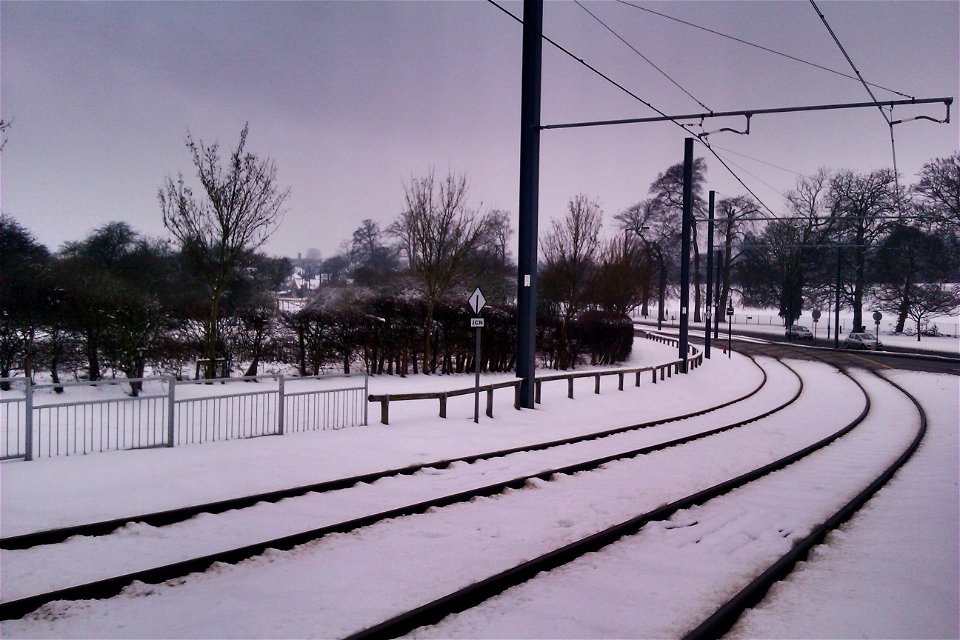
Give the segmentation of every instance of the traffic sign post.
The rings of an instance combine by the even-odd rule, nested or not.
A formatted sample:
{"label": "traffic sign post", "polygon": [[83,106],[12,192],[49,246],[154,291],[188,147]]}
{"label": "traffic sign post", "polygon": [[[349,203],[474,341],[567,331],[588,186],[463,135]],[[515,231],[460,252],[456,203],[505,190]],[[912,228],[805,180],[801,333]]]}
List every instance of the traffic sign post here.
{"label": "traffic sign post", "polygon": [[[812,318],[814,325],[814,344],[816,340],[818,322],[822,314],[819,309],[814,309],[811,313]],[[829,334],[828,337],[829,340]]]}
{"label": "traffic sign post", "polygon": [[882,318],[882,313],[879,311],[875,311],[873,314],[873,318],[875,321],[876,330],[875,335],[876,341],[875,345],[875,349],[879,349],[879,330],[880,322]]}
{"label": "traffic sign post", "polygon": [[[481,362],[481,330],[484,325],[484,319],[481,317],[473,317],[470,321],[470,326],[475,329],[475,401],[474,422],[479,423],[480,372]],[[481,290],[478,286],[468,299],[468,303],[475,316],[479,316],[481,311],[484,307],[486,302]]]}

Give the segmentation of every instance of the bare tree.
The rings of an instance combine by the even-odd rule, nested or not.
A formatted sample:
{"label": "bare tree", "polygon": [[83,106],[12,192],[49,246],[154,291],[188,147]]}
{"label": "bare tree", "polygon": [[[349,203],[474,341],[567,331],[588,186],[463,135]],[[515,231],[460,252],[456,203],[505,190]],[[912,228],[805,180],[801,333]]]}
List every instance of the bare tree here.
{"label": "bare tree", "polygon": [[0,151],[2,151],[7,141],[5,137],[5,133],[12,123],[11,121],[0,119]]}
{"label": "bare tree", "polygon": [[862,309],[866,283],[867,252],[889,231],[893,224],[888,218],[896,209],[898,200],[895,188],[895,178],[892,170],[879,170],[866,174],[858,175],[851,171],[840,171],[830,179],[829,196],[829,206],[841,241],[851,246],[843,253],[851,261],[854,271],[852,303],[854,313],[853,326],[855,330],[862,325]]}
{"label": "bare tree", "polygon": [[221,165],[219,144],[206,145],[188,134],[186,141],[203,191],[201,196],[195,197],[193,189],[185,183],[181,172],[175,180],[168,176],[158,195],[165,226],[180,243],[183,249],[195,257],[202,268],[210,305],[209,314],[204,326],[204,357],[208,360],[206,377],[213,376],[214,362],[221,345],[219,330],[220,305],[229,280],[245,252],[253,251],[263,245],[282,220],[284,203],[290,194],[289,189],[282,190],[277,186],[276,165],[268,158],[261,158],[245,149],[249,127],[247,123],[241,132],[238,146],[230,153],[225,167]]}
{"label": "bare tree", "polygon": [[508,245],[513,232],[510,222],[510,212],[498,209],[492,209],[487,215],[486,233],[483,242],[485,249],[489,251],[500,264],[508,264]]}
{"label": "bare tree", "polygon": [[[668,209],[662,206],[659,200],[649,199],[633,205],[615,216],[621,228],[639,238],[647,252],[649,260],[656,264],[658,299],[658,327],[666,319],[665,300],[670,268],[677,263],[670,258],[679,256],[680,230]],[[647,314],[646,304],[649,297],[648,292],[644,294],[642,313]]]}
{"label": "bare tree", "polygon": [[917,285],[912,297],[910,309],[908,314],[916,323],[917,340],[920,341],[923,321],[930,317],[953,312],[960,304],[960,289],[955,285],[946,285],[938,283]]}
{"label": "bare tree", "polygon": [[945,260],[947,246],[940,234],[926,232],[917,227],[899,224],[880,242],[871,262],[872,279],[879,284],[873,293],[881,309],[897,314],[895,333],[902,333],[912,305],[914,289],[920,284],[950,278],[952,274],[951,266]]}
{"label": "bare tree", "polygon": [[432,169],[425,177],[412,179],[405,187],[405,209],[388,230],[398,241],[420,293],[426,302],[423,361],[425,373],[433,371],[436,365],[431,346],[435,308],[438,303],[458,285],[463,285],[473,264],[470,257],[484,237],[487,220],[467,204],[467,181],[465,175],[457,176],[451,173],[438,182]]}
{"label": "bare tree", "polygon": [[937,158],[925,164],[919,174],[920,180],[913,188],[914,192],[918,197],[923,208],[940,222],[951,225],[954,231],[960,223],[960,151],[947,158]]}
{"label": "bare tree", "polygon": [[[579,194],[569,201],[567,215],[562,219],[553,221],[552,230],[541,243],[543,266],[540,270],[540,281],[544,297],[553,301],[558,306],[562,321],[561,335],[563,346],[569,345],[570,337],[569,329],[571,321],[585,305],[588,299],[590,277],[600,250],[599,234],[602,222],[602,211],[599,204],[583,194]],[[560,355],[559,368],[566,369],[570,364],[565,348]]]}
{"label": "bare tree", "polygon": [[[731,275],[741,257],[741,247],[744,234],[755,226],[748,218],[760,211],[752,199],[744,195],[721,199],[717,204],[717,222],[723,259],[719,274],[719,287],[715,293],[717,310],[726,308],[731,288]],[[719,312],[713,314],[714,338],[718,338],[720,318],[724,315]],[[708,256],[708,260],[713,258]]]}
{"label": "bare tree", "polygon": [[638,239],[630,237],[628,230],[622,236],[618,235],[604,243],[591,282],[591,301],[605,311],[619,315],[625,316],[642,303],[645,295],[649,291],[657,265]]}
{"label": "bare tree", "polygon": [[352,275],[357,283],[367,285],[381,284],[389,280],[391,275],[398,269],[398,258],[396,249],[383,243],[383,234],[379,224],[370,219],[365,219],[353,233],[349,246],[349,253]]}
{"label": "bare tree", "polygon": [[[703,192],[705,182],[706,164],[704,158],[696,158],[693,163],[692,205],[691,244],[693,255],[693,264],[692,273],[694,289],[694,322],[701,322],[701,256],[698,238],[698,220],[702,218],[705,207]],[[683,163],[677,163],[658,175],[650,187],[649,193],[660,209],[671,218],[679,237],[682,222],[683,206]]]}

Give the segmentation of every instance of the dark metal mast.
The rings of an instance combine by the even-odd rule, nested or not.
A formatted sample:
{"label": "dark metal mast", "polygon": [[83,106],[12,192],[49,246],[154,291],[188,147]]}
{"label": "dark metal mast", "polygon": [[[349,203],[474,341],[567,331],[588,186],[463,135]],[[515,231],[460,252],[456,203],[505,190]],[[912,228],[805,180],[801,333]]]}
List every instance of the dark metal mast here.
{"label": "dark metal mast", "polygon": [[542,38],[543,0],[524,0],[522,56],[522,75],[518,251],[517,352],[516,375],[522,379],[520,387],[520,405],[525,408],[534,408],[535,402],[536,308],[539,163]]}
{"label": "dark metal mast", "polygon": [[[713,259],[712,261],[713,252],[715,196],[715,190],[709,190],[708,213],[707,249],[706,272],[706,299],[705,304],[706,308],[705,329],[705,345],[704,354],[706,358],[711,358],[711,320],[713,313]],[[719,297],[719,290],[717,294]]]}
{"label": "dark metal mast", "polygon": [[682,372],[687,373],[689,302],[689,280],[691,241],[692,203],[693,161],[693,138],[686,138],[684,148],[682,233],[681,240],[681,272],[679,357],[682,361]]}

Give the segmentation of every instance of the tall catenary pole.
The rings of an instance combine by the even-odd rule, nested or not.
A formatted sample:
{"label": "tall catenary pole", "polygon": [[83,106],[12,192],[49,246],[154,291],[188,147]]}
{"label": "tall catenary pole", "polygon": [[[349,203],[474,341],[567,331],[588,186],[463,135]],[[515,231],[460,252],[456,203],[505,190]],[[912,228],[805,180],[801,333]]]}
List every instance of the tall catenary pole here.
{"label": "tall catenary pole", "polygon": [[711,259],[713,251],[715,190],[709,191],[708,212],[707,248],[706,283],[706,292],[705,345],[704,354],[706,358],[711,358],[711,320],[713,308],[712,305],[712,293],[713,263]]}
{"label": "tall catenary pole", "polygon": [[720,308],[721,300],[721,278],[723,261],[721,249],[716,249],[716,253],[715,262],[716,266],[715,271],[715,281],[714,286],[716,294],[716,305],[714,311],[714,317],[713,338],[719,341],[719,323],[723,317],[724,309]]}
{"label": "tall catenary pole", "polygon": [[682,216],[681,259],[680,327],[679,348],[679,357],[682,361],[682,372],[687,373],[689,300],[690,256],[690,251],[692,208],[693,154],[694,138],[686,138],[684,148]]}
{"label": "tall catenary pole", "polygon": [[523,22],[521,112],[518,253],[517,377],[521,378],[520,391],[520,405],[525,408],[535,408],[535,357],[538,218],[539,156],[541,91],[542,26],[543,0],[524,0]]}
{"label": "tall catenary pole", "polygon": [[839,320],[840,308],[840,296],[841,274],[841,247],[837,245],[836,284],[834,314],[834,349],[839,348],[839,344],[840,324]]}

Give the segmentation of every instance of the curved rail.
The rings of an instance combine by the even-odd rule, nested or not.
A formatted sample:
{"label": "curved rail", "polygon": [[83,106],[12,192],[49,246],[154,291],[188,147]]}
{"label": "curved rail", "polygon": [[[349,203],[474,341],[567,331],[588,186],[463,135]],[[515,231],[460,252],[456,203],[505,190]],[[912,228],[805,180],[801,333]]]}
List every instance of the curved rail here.
{"label": "curved rail", "polygon": [[861,384],[844,372],[860,389],[864,397],[864,408],[856,418],[839,430],[804,448],[768,464],[635,517],[494,575],[412,610],[348,636],[347,640],[364,640],[394,638],[410,632],[419,627],[437,623],[448,615],[466,610],[512,587],[527,581],[542,572],[557,568],[589,553],[595,552],[626,536],[635,534],[649,522],[667,519],[678,511],[696,506],[781,469],[825,447],[851,431],[865,419],[870,409],[870,396]]}
{"label": "curved rail", "polygon": [[[431,508],[437,508],[482,497],[496,495],[510,488],[517,489],[534,479],[548,481],[556,474],[569,474],[592,470],[612,461],[632,458],[701,439],[755,422],[787,407],[799,398],[803,390],[803,380],[792,368],[784,364],[796,377],[799,383],[796,393],[789,399],[773,408],[743,420],[680,438],[527,475],[456,493],[318,528],[178,562],[0,603],[0,621],[20,617],[51,601],[105,598],[115,595],[133,581],[158,583],[203,570],[218,562],[233,564],[260,554],[267,549],[286,550],[332,533],[350,532],[386,519],[425,512]],[[688,418],[708,411],[700,411],[677,418],[665,419],[644,424],[658,424]],[[514,453],[548,448],[541,444],[533,448],[509,450]],[[601,434],[591,434],[590,438],[567,439],[562,442],[599,438]],[[618,428],[604,434],[624,432],[630,428]],[[734,401],[728,401],[722,405],[727,406]],[[755,394],[760,386],[747,396]],[[764,384],[767,378],[764,370]]]}
{"label": "curved rail", "polygon": [[16,550],[61,542],[74,535],[93,536],[104,535],[131,523],[142,523],[154,526],[163,526],[183,521],[201,514],[214,514],[249,507],[261,502],[274,502],[311,493],[320,493],[347,488],[358,483],[370,483],[388,477],[414,474],[425,469],[442,469],[459,462],[470,463],[526,451],[535,451],[592,440],[687,419],[715,411],[748,399],[758,393],[767,383],[767,372],[751,357],[750,359],[762,374],[762,379],[756,388],[742,396],[699,410],[688,413],[582,435],[458,457],[411,465],[283,489],[161,511],[124,517],[0,538],[0,549]]}
{"label": "curved rail", "polygon": [[914,454],[926,433],[927,421],[926,413],[916,398],[901,386],[872,370],[873,374],[881,378],[908,397],[918,410],[920,421],[916,436],[902,454],[865,488],[803,539],[799,541],[788,551],[699,625],[684,636],[685,640],[697,640],[720,637],[731,629],[743,612],[759,603],[774,584],[788,575],[798,563],[806,559],[811,549],[821,543],[829,533],[851,518]]}

